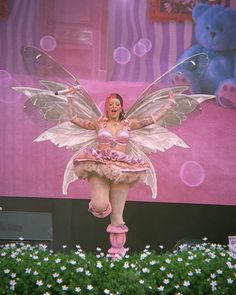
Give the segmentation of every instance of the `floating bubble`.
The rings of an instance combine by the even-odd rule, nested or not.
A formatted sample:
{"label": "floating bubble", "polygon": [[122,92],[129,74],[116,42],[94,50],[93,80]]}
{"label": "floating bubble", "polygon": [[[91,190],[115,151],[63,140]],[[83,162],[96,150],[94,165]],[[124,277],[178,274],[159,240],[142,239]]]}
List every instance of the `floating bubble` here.
{"label": "floating bubble", "polygon": [[130,61],[131,57],[131,53],[130,52],[127,48],[123,47],[119,47],[115,49],[113,53],[113,57],[116,62],[120,64],[126,64]]}
{"label": "floating bubble", "polygon": [[147,51],[146,52],[146,48],[144,44],[137,42],[139,43],[137,43],[133,46],[133,50],[135,54],[136,55],[140,57],[145,55]]}
{"label": "floating bubble", "polygon": [[150,51],[152,48],[152,43],[149,39],[145,38],[143,38],[139,40],[138,43],[143,45],[143,47],[144,45],[146,49],[146,53]]}
{"label": "floating bubble", "polygon": [[45,35],[47,36],[43,36],[40,40],[40,45],[42,49],[48,52],[50,52],[54,50],[56,48],[57,44],[56,40],[53,36]]}
{"label": "floating bubble", "polygon": [[21,86],[19,82],[19,81],[16,80],[12,78],[11,74],[6,71],[0,70],[0,101],[4,103],[9,104],[16,103],[19,99],[21,97],[21,93],[18,92],[12,89],[12,87],[17,86]]}
{"label": "floating bubble", "polygon": [[205,178],[205,172],[202,166],[198,163],[194,161],[187,161],[181,166],[180,171],[180,177],[184,184],[190,187],[196,187],[200,185],[201,185]]}

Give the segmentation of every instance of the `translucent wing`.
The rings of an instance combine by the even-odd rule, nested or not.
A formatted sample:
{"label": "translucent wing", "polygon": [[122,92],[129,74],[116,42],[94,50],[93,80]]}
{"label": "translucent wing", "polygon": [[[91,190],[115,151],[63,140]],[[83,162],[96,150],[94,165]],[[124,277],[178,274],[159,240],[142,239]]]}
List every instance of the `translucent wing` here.
{"label": "translucent wing", "polygon": [[138,118],[144,118],[152,115],[159,111],[167,102],[170,90],[173,93],[176,103],[166,114],[162,119],[155,124],[146,127],[139,130],[133,130],[131,133],[131,141],[139,146],[141,150],[147,153],[159,150],[159,151],[163,151],[175,145],[183,147],[187,147],[183,140],[163,127],[180,125],[187,117],[187,115],[199,107],[202,102],[208,99],[212,99],[214,96],[210,95],[192,94],[187,94],[188,87],[182,86],[168,87],[169,81],[172,73],[178,71],[178,69],[184,66],[191,66],[194,64],[199,64],[199,59],[201,59],[201,69],[198,70],[199,74],[203,73],[208,64],[208,55],[204,54],[197,54],[181,62],[173,67],[167,72],[157,79],[146,88],[136,102],[128,111],[126,117],[127,119]]}
{"label": "translucent wing", "polygon": [[[46,119],[56,121],[59,123],[69,120],[68,113],[67,99],[65,94],[55,95],[56,92],[68,89],[71,87],[77,88],[74,94],[75,102],[75,107],[78,114],[81,118],[95,118],[100,116],[101,112],[95,103],[91,98],[85,89],[80,83],[79,80],[49,55],[43,51],[33,46],[27,46],[22,48],[22,54],[26,67],[30,74],[35,75],[39,78],[44,77],[51,78],[55,81],[45,80],[40,80],[41,85],[43,85],[45,89],[28,87],[13,87],[14,90],[21,92],[29,98],[25,104],[24,110],[28,114],[36,110]],[[63,80],[63,83],[56,81],[54,80]],[[67,79],[68,83],[64,83]]]}
{"label": "translucent wing", "polygon": [[130,133],[130,140],[134,145],[139,147],[145,154],[150,154],[148,153],[159,151],[163,152],[168,149],[175,145],[180,147],[187,148],[188,146],[184,141],[175,134],[167,129],[161,126],[154,124],[153,124],[141,129],[133,130]]}
{"label": "translucent wing", "polygon": [[146,155],[152,152],[159,151],[164,151],[174,146],[186,148],[189,146],[184,141],[175,134],[164,127],[179,125],[187,118],[188,114],[197,109],[203,101],[214,98],[213,95],[189,94],[189,87],[185,85],[170,87],[169,85],[173,72],[177,72],[183,65],[189,67],[197,65],[201,58],[201,68],[197,70],[200,76],[204,71],[208,64],[208,55],[204,54],[197,54],[181,62],[157,79],[145,89],[138,99],[126,114],[126,118],[129,119],[137,118],[141,119],[154,114],[160,110],[167,102],[170,90],[173,93],[176,103],[166,114],[161,120],[156,123],[137,130],[132,130],[130,133],[130,140],[129,145],[130,152],[144,158],[148,161],[151,168],[148,172],[146,183],[152,188],[152,197],[156,198],[157,191],[156,176],[155,171],[148,158]]}
{"label": "translucent wing", "polygon": [[21,49],[21,53],[27,72],[32,76],[36,76],[38,81],[40,78],[47,79],[51,80],[51,79],[59,81],[66,81],[66,79],[68,83],[80,84],[77,78],[72,74],[63,66],[57,62],[54,58],[42,50],[36,47],[32,46],[23,46]]}
{"label": "translucent wing", "polygon": [[130,154],[143,158],[147,162],[149,163],[150,168],[147,172],[146,184],[150,186],[152,193],[152,198],[157,198],[157,183],[155,170],[152,164],[147,155],[152,152],[159,151],[163,152],[168,149],[175,145],[180,147],[187,148],[189,147],[182,139],[175,134],[171,132],[167,129],[159,125],[153,124],[140,129],[130,131],[130,138],[128,146]]}
{"label": "translucent wing", "polygon": [[[50,81],[41,81],[48,89],[43,89],[27,87],[13,87],[13,89],[22,93],[29,98],[24,105],[24,109],[27,114],[36,109],[44,119],[56,121],[58,123],[60,123],[69,120],[68,107],[68,103],[66,95],[56,95],[54,90],[58,91],[68,89],[68,85],[64,86],[58,83]],[[86,119],[95,119],[101,116],[101,112],[97,106],[87,94],[81,86],[77,84],[76,91],[73,95],[74,99],[74,104],[76,112],[81,118]]]}
{"label": "translucent wing", "polygon": [[[204,53],[200,53],[190,57],[186,59],[174,66],[168,71],[161,76],[148,86],[142,93],[138,99],[134,104],[128,111],[126,115],[127,119],[132,118],[141,118],[152,114],[156,112],[160,109],[165,105],[168,98],[169,91],[171,90],[175,97],[177,103],[173,111],[173,116],[171,117],[176,117],[176,115],[180,115],[179,119],[172,120],[171,126],[172,125],[180,124],[182,121],[181,117],[184,117],[179,114],[189,113],[199,105],[199,102],[196,101],[196,97],[191,97],[193,96],[187,94],[189,91],[189,86],[183,85],[173,87],[169,87],[173,74],[180,71],[182,67],[192,67],[195,65],[201,64],[201,68],[197,70],[200,77],[208,65],[209,60],[207,55]],[[212,97],[203,96],[207,99]],[[166,121],[167,124],[171,121]],[[198,61],[201,59],[201,62]]]}
{"label": "translucent wing", "polygon": [[28,71],[31,75],[36,75],[39,80],[41,77],[53,79],[54,80],[40,80],[41,85],[45,88],[19,87],[14,87],[13,89],[22,93],[29,98],[24,105],[24,111],[29,115],[33,112],[37,111],[46,120],[55,121],[56,125],[48,129],[35,139],[36,142],[44,141],[48,140],[60,147],[70,148],[76,151],[75,155],[72,157],[67,165],[64,175],[63,188],[63,193],[66,194],[69,183],[77,179],[73,169],[73,158],[83,149],[89,146],[95,146],[97,143],[96,131],[84,129],[71,123],[68,111],[68,106],[67,93],[72,86],[73,88],[74,108],[79,117],[85,119],[90,119],[95,120],[101,116],[101,112],[97,106],[75,76],[73,75],[46,53],[39,49],[31,46],[27,46],[22,49],[22,55]]}
{"label": "translucent wing", "polygon": [[77,177],[74,172],[73,165],[73,161],[74,157],[80,153],[84,148],[97,145],[97,136],[95,130],[89,130],[81,128],[68,121],[57,125],[43,132],[40,136],[35,139],[35,142],[37,142],[49,140],[53,143],[57,145],[58,147],[62,147],[71,148],[77,152],[73,156],[68,163],[64,173],[63,188],[63,194],[67,194],[67,189],[70,183],[77,179]]}
{"label": "translucent wing", "polygon": [[88,143],[88,144],[95,143],[96,135],[96,131],[94,130],[88,130],[80,127],[68,121],[66,121],[51,128],[42,133],[42,134],[33,141],[37,141],[36,142],[49,140],[53,143],[59,147],[63,147],[70,148],[77,151],[83,147]]}

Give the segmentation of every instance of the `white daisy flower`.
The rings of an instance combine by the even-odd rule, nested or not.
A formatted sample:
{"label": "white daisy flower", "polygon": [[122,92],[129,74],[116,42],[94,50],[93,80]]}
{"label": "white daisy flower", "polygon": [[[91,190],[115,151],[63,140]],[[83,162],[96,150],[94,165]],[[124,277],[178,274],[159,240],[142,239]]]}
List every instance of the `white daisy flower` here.
{"label": "white daisy flower", "polygon": [[193,272],[191,270],[189,273],[188,271],[188,276],[193,276]]}
{"label": "white daisy flower", "polygon": [[93,288],[94,287],[90,284],[91,285],[87,285],[87,290],[91,291]]}
{"label": "white daisy flower", "polygon": [[190,281],[186,281],[186,279],[183,284],[183,286],[187,287],[190,286]]}
{"label": "white daisy flower", "polygon": [[99,260],[96,265],[97,268],[102,268],[102,264]]}
{"label": "white daisy flower", "polygon": [[62,287],[63,292],[64,291],[68,290],[68,286],[64,285]]}
{"label": "white daisy flower", "polygon": [[170,279],[164,279],[163,283],[167,285],[167,283],[168,285],[170,281],[168,280]]}
{"label": "white daisy flower", "polygon": [[43,285],[43,281],[41,280],[37,280],[36,283],[37,286],[42,286]]}
{"label": "white daisy flower", "polygon": [[156,289],[159,289],[157,290],[161,292],[164,291],[164,286],[160,286]]}
{"label": "white daisy flower", "polygon": [[144,273],[149,273],[151,271],[147,268],[143,268],[142,271]]}
{"label": "white daisy flower", "polygon": [[16,285],[16,281],[14,280],[10,280],[9,285],[11,286],[15,286]]}
{"label": "white daisy flower", "polygon": [[4,272],[6,274],[10,273],[10,270],[9,269],[5,269]]}
{"label": "white daisy flower", "polygon": [[140,285],[141,284],[144,284],[144,280],[139,280]]}
{"label": "white daisy flower", "polygon": [[228,284],[232,284],[234,281],[230,278],[228,278],[227,281]]}
{"label": "white daisy flower", "polygon": [[201,273],[201,269],[197,268],[199,269],[195,269],[195,272],[196,274],[200,274]]}

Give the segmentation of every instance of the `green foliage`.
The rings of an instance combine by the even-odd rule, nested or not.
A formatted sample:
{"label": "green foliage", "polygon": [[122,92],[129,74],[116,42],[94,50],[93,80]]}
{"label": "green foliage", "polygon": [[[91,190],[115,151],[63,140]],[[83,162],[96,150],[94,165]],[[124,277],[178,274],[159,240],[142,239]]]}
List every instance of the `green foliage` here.
{"label": "green foliage", "polygon": [[86,253],[78,245],[76,250],[65,253],[64,251],[55,253],[44,245],[32,246],[22,242],[4,245],[0,249],[0,294],[18,294],[22,295],[41,294],[47,295],[52,294],[106,294],[121,295],[176,294],[192,294],[196,295],[211,294],[229,295],[236,294],[236,261],[225,246],[203,242],[195,246],[183,245],[176,251],[159,254],[150,250],[148,246],[140,253],[135,253],[116,260],[110,258],[97,248],[97,254]]}

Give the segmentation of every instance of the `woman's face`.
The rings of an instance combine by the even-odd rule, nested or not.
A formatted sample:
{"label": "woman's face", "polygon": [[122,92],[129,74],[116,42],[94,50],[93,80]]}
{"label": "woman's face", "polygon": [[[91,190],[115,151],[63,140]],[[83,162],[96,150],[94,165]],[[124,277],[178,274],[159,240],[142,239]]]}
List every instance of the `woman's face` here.
{"label": "woman's face", "polygon": [[108,119],[119,120],[120,114],[122,111],[122,107],[121,102],[117,99],[115,95],[111,95],[108,99],[107,108],[107,113]]}

